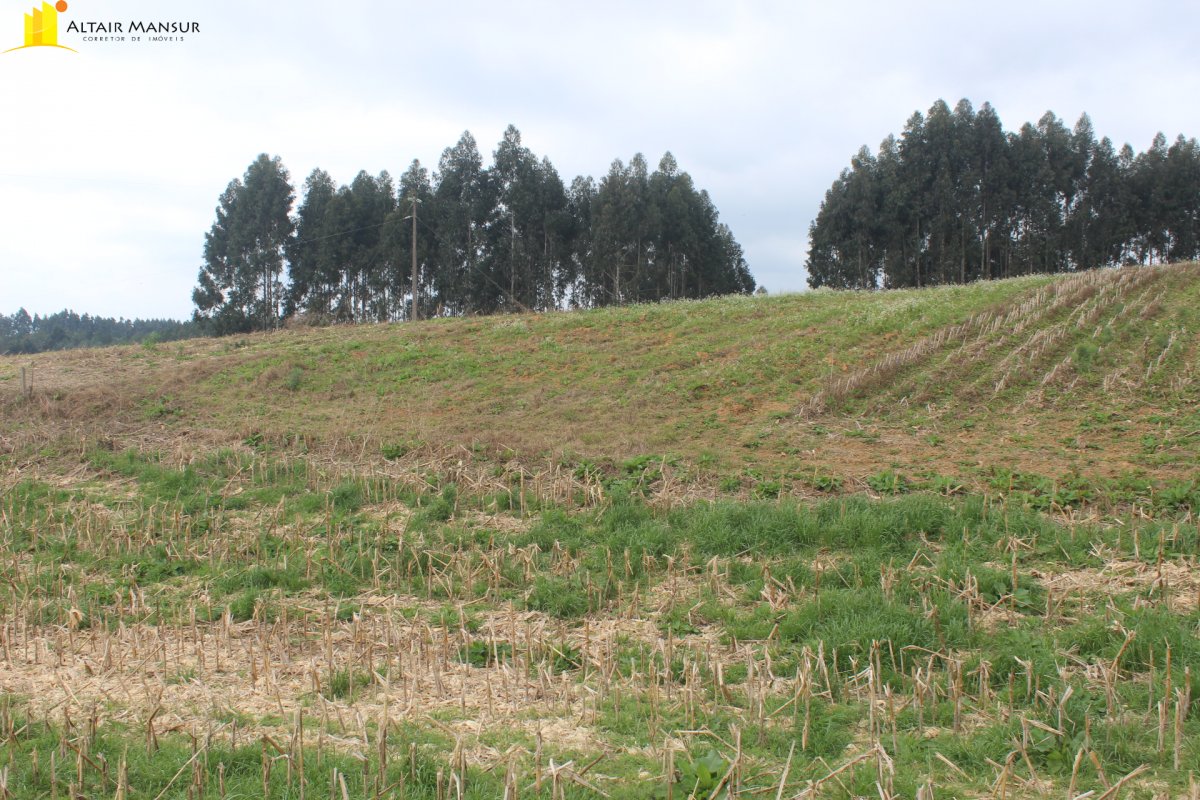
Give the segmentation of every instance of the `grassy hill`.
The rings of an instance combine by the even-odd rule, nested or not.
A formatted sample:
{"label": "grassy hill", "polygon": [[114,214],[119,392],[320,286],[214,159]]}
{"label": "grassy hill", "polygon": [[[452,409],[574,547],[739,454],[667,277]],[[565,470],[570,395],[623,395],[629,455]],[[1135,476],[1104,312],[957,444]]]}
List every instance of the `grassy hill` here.
{"label": "grassy hill", "polygon": [[1185,264],[887,293],[808,293],[550,314],[285,331],[246,337],[0,358],[0,798],[213,798],[246,797],[496,798],[878,797],[1199,797],[1200,721],[1190,707],[1200,688],[1200,390],[1197,383],[1200,265]]}
{"label": "grassy hill", "polygon": [[[980,488],[1017,474],[1027,480],[1107,481],[1120,499],[1140,485],[1192,479],[1200,451],[1196,333],[1200,328],[1200,266],[1184,266],[1097,272],[888,293],[828,293],[710,300],[571,313],[444,320],[407,324],[301,330],[184,344],[80,351],[0,361],[0,388],[8,438],[78,436],[99,430],[115,441],[181,437],[218,446],[250,441],[285,449],[299,447],[360,465],[381,463],[385,452],[411,466],[465,469],[459,462],[482,465],[473,478],[514,460],[530,473],[619,476],[629,460],[665,462],[676,482],[704,491],[798,493],[837,484],[851,490],[886,472],[910,483]],[[32,367],[35,402],[18,404],[19,367]]]}

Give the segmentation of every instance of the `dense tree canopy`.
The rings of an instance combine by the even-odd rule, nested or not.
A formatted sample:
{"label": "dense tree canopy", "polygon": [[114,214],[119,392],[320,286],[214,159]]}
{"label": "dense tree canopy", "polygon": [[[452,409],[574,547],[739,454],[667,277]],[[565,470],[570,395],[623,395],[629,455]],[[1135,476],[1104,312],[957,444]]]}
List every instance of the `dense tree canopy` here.
{"label": "dense tree canopy", "polygon": [[262,154],[248,168],[243,179],[232,181],[221,196],[216,221],[205,238],[204,259],[193,298],[196,307],[195,319],[217,334],[271,328],[277,323],[284,294],[279,278],[283,268],[284,248],[292,235],[293,223],[289,215],[294,197],[287,172],[279,159]]}
{"label": "dense tree canopy", "polygon": [[[516,127],[508,126],[487,167],[469,131],[443,153],[433,174],[414,160],[396,185],[386,171],[375,178],[363,171],[347,186],[339,186],[324,170],[314,170],[305,181],[301,201],[292,213],[293,192],[280,159],[260,154],[241,179],[228,184],[203,250],[205,260],[194,295],[196,320],[217,334],[271,327],[282,317],[301,313],[332,321],[382,321],[427,316],[582,307],[753,291],[755,287],[741,249],[706,192],[697,189],[668,152],[653,173],[640,153],[625,164],[617,159],[603,179],[577,178],[567,185],[549,160],[526,148]],[[288,283],[279,283],[286,259]]]}
{"label": "dense tree canopy", "polygon": [[1160,133],[1146,152],[1136,155],[1128,144],[1118,151],[1107,137],[1097,141],[1089,118],[1083,114],[1072,130],[1049,111],[1036,124],[1026,123],[1016,132],[1005,133],[994,109],[986,103],[977,111],[964,99],[953,109],[940,100],[925,115],[914,113],[898,139],[889,136],[874,154],[863,146],[831,186],[810,229],[809,285],[848,288],[906,287],[969,281],[1030,273],[1057,272],[1119,264],[1200,258],[1200,150],[1195,139],[1178,138],[1170,146]]}
{"label": "dense tree canopy", "polygon": [[195,323],[170,320],[131,320],[97,317],[66,310],[46,316],[31,315],[23,308],[9,316],[0,314],[0,355],[25,354],[82,347],[101,346],[150,340],[165,341],[188,338],[200,335]]}

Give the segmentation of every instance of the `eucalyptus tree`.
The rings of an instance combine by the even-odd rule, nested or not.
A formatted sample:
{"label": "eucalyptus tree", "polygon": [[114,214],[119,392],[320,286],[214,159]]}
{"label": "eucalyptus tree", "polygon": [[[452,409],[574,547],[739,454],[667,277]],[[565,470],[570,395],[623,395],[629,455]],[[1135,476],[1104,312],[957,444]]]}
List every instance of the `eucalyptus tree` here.
{"label": "eucalyptus tree", "polygon": [[1164,220],[1169,237],[1167,259],[1172,260],[1192,260],[1200,257],[1200,146],[1195,138],[1186,139],[1180,134],[1168,150],[1163,191],[1165,213]]}
{"label": "eucalyptus tree", "polygon": [[320,316],[328,316],[341,283],[338,264],[333,252],[338,224],[335,214],[337,187],[329,173],[317,168],[305,180],[304,197],[297,210],[294,222],[294,235],[285,246],[290,284],[285,305],[285,314],[290,315],[303,311]]}
{"label": "eucalyptus tree", "polygon": [[344,289],[341,304],[337,310],[339,318],[349,321],[382,321],[388,319],[388,292],[394,254],[385,247],[382,239],[383,229],[396,206],[394,182],[385,170],[375,177],[361,170],[351,183],[339,191],[348,220],[340,235]]}
{"label": "eucalyptus tree", "polygon": [[547,157],[540,159],[522,143],[519,130],[510,124],[494,154],[493,165],[488,171],[494,202],[488,220],[488,273],[496,283],[495,307],[519,310],[543,310],[556,307],[557,270],[567,254],[564,239],[567,229],[563,219],[567,206],[567,194],[560,177]]}
{"label": "eucalyptus tree", "polygon": [[[436,273],[436,258],[438,250],[438,232],[433,214],[433,192],[429,171],[415,158],[400,178],[394,206],[385,223],[381,244],[386,271],[383,305],[388,319],[429,317],[436,314],[436,307],[430,302]],[[414,277],[414,254],[416,260]]]}
{"label": "eucalyptus tree", "polygon": [[655,267],[650,291],[655,299],[687,297],[689,285],[695,283],[690,274],[697,263],[703,235],[702,226],[703,220],[697,218],[696,210],[699,198],[690,175],[680,171],[673,155],[668,151],[661,158],[657,169],[650,177],[648,186],[650,203],[656,208],[658,228],[654,233]]}
{"label": "eucalyptus tree", "polygon": [[974,127],[978,165],[979,196],[978,201],[980,240],[980,277],[989,279],[1001,277],[1006,274],[1009,267],[1008,259],[1011,254],[1008,246],[1014,226],[1015,192],[1011,178],[1012,165],[1010,152],[999,115],[990,104],[985,102],[975,116]]}
{"label": "eucalyptus tree", "polygon": [[645,158],[639,152],[626,165],[619,158],[613,161],[607,175],[600,181],[592,207],[592,244],[596,270],[590,277],[590,292],[596,305],[618,304],[639,299],[639,288],[647,262],[651,243],[651,231],[658,225],[653,209],[649,203],[649,175]]}
{"label": "eucalyptus tree", "polygon": [[577,176],[566,191],[567,204],[565,209],[566,241],[567,254],[561,265],[557,278],[557,287],[560,298],[571,307],[578,308],[591,306],[594,300],[592,289],[596,284],[591,277],[601,272],[596,263],[596,257],[593,247],[593,208],[598,191],[595,180],[589,176]]}
{"label": "eucalyptus tree", "polygon": [[193,295],[195,321],[218,334],[273,328],[278,323],[284,295],[280,276],[283,270],[284,248],[294,229],[290,214],[294,196],[288,173],[278,156],[271,157],[264,153],[253,161],[242,178],[231,181],[221,195],[216,212],[216,220],[204,240],[204,260]]}
{"label": "eucalyptus tree", "polygon": [[816,218],[810,227],[810,245],[807,263],[809,285],[813,288],[825,287],[843,289],[877,288],[878,275],[868,269],[855,227],[855,203],[863,194],[854,187],[866,179],[853,168],[846,168],[833,183],[822,201]]}
{"label": "eucalyptus tree", "polygon": [[1006,135],[994,109],[986,103],[976,112],[965,99],[952,110],[942,100],[910,117],[899,139],[887,137],[875,157],[863,147],[832,183],[811,228],[808,267],[810,286],[876,287],[918,286],[1038,272],[1056,272],[1123,263],[1200,258],[1200,145],[1181,136],[1170,146],[1160,133],[1147,151],[1136,155],[1128,144],[1117,152],[1108,138],[1097,142],[1091,120],[1085,113],[1070,130],[1052,111]]}
{"label": "eucalyptus tree", "polygon": [[1165,187],[1168,179],[1168,151],[1165,135],[1159,131],[1154,138],[1150,147],[1135,158],[1131,174],[1133,219],[1136,229],[1134,249],[1138,263],[1153,263],[1157,260],[1165,260],[1169,247],[1169,234],[1165,221],[1167,215]]}
{"label": "eucalyptus tree", "polygon": [[432,300],[447,313],[458,314],[478,310],[489,295],[487,288],[488,279],[480,269],[485,246],[484,227],[491,209],[490,188],[475,138],[467,130],[454,146],[443,150],[434,179],[434,187],[429,212],[424,216],[437,232],[436,239],[435,271],[430,277]]}

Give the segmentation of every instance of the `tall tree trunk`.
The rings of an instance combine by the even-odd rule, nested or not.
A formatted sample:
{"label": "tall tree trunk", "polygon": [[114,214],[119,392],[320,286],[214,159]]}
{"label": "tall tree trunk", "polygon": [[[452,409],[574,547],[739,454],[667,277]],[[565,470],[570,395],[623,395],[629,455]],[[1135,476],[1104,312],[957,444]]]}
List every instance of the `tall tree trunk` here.
{"label": "tall tree trunk", "polygon": [[917,246],[915,254],[915,265],[916,287],[920,289],[922,285],[921,264],[923,248],[921,246],[921,226],[919,218],[916,223],[917,227]]}
{"label": "tall tree trunk", "polygon": [[960,284],[964,284],[967,282],[966,277],[967,247],[966,249],[966,229],[965,223],[960,226]]}

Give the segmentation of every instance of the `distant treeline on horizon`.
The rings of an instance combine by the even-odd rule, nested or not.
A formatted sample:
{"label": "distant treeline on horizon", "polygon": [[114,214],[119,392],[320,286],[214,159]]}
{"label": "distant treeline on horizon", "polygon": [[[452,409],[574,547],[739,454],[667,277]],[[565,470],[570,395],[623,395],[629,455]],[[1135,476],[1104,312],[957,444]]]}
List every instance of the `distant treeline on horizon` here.
{"label": "distant treeline on horizon", "polygon": [[48,351],[153,341],[173,341],[204,335],[193,321],[182,322],[168,319],[133,320],[100,317],[64,310],[47,316],[31,315],[23,307],[10,316],[0,315],[0,355],[30,354]]}
{"label": "distant treeline on horizon", "polygon": [[1084,113],[1071,131],[1050,111],[1035,124],[1025,123],[1017,132],[1004,133],[997,112],[987,102],[976,112],[965,98],[953,110],[941,99],[925,114],[913,113],[899,138],[888,136],[874,155],[864,145],[829,189],[811,228],[807,268],[810,287],[859,288],[902,288],[1129,264],[1193,260],[1200,257],[1200,145],[1180,135],[1171,146],[1160,132],[1146,152],[1136,153],[1128,143],[1118,151],[1108,137],[1097,140],[1089,117]]}
{"label": "distant treeline on horizon", "polygon": [[540,158],[522,144],[519,130],[509,125],[487,168],[469,131],[443,153],[433,175],[415,159],[396,183],[386,171],[375,177],[362,170],[349,185],[338,186],[329,174],[317,168],[306,178],[298,207],[289,174],[279,158],[262,154],[221,195],[215,222],[205,237],[204,260],[193,296],[196,321],[215,334],[274,328],[282,319],[299,315],[326,322],[378,321],[512,311],[537,311],[749,292],[756,288],[740,247],[710,198],[667,152],[652,173],[641,153],[626,163],[616,159],[601,181],[579,176],[566,186],[547,157]]}

